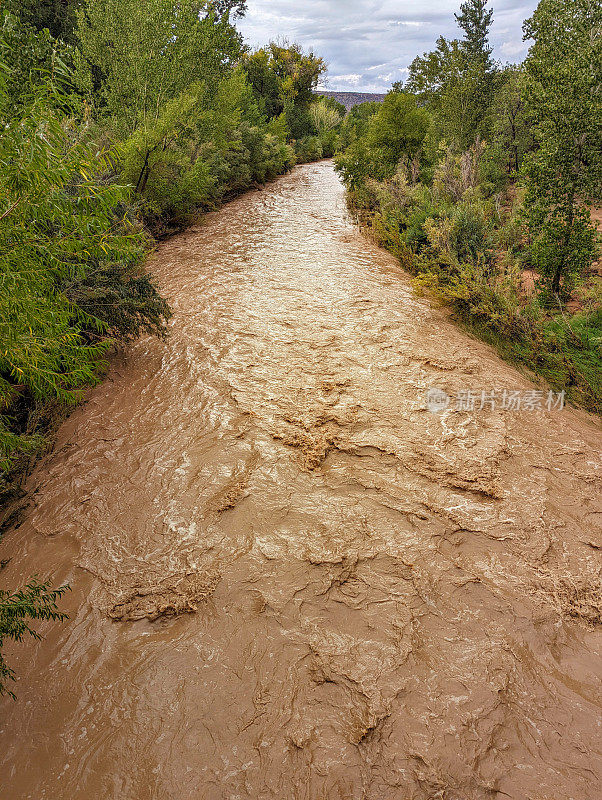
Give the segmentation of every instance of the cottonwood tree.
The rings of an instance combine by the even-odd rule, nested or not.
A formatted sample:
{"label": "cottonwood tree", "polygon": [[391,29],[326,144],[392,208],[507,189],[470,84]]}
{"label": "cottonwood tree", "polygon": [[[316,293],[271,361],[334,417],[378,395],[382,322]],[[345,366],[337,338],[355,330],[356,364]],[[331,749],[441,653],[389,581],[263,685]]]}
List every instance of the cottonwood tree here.
{"label": "cottonwood tree", "polygon": [[598,0],[542,0],[534,14],[524,25],[525,38],[534,40],[526,61],[526,103],[534,124],[533,131],[537,144],[537,150],[527,158],[525,168],[527,187],[525,203],[528,222],[533,238],[532,252],[536,267],[553,293],[568,290],[579,274],[593,262],[597,252],[595,231],[590,219],[588,203],[599,202],[602,192],[602,6]]}
{"label": "cottonwood tree", "polygon": [[242,39],[225,17],[217,22],[207,12],[211,4],[197,0],[181,0],[177,3],[167,0],[87,0],[85,13],[79,11],[77,32],[81,51],[80,80],[94,102],[98,116],[111,116],[121,135],[130,135],[141,125],[153,125],[163,113],[165,104],[189,89],[192,84],[201,81],[213,90],[242,54]]}
{"label": "cottonwood tree", "polygon": [[313,130],[309,110],[311,103],[315,100],[314,93],[320,77],[327,69],[326,63],[312,52],[304,53],[300,45],[294,44],[271,42],[266,48],[262,48],[244,57],[242,63],[257,100],[269,120],[284,113],[290,135],[295,139],[310,135]]}
{"label": "cottonwood tree", "polygon": [[492,59],[492,49],[489,42],[489,32],[494,13],[487,9],[488,0],[467,0],[461,7],[456,19],[463,33],[463,38],[449,41],[439,36],[436,49],[415,59],[410,66],[406,90],[416,95],[421,104],[427,104],[436,117],[441,136],[461,150],[468,149],[478,137],[488,138],[491,128],[491,105],[495,88],[496,66]]}
{"label": "cottonwood tree", "polygon": [[367,177],[385,180],[392,178],[400,167],[410,174],[412,162],[419,157],[423,143],[430,125],[430,115],[425,109],[418,107],[415,97],[408,93],[390,92],[366,122],[364,135],[356,137],[347,151],[341,154],[337,160],[337,166],[348,185],[355,187],[361,184]]}

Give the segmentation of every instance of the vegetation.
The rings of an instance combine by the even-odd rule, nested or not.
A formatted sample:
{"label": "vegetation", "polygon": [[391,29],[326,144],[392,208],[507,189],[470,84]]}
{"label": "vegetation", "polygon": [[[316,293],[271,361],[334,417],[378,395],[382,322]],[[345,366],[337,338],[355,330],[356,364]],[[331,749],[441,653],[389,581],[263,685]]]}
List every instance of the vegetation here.
{"label": "vegetation", "polygon": [[28,620],[40,620],[63,621],[68,617],[57,609],[57,602],[67,590],[67,585],[52,590],[48,583],[41,583],[34,576],[24,588],[12,594],[0,589],[0,696],[7,694],[15,700],[15,695],[8,687],[8,682],[15,680],[15,673],[7,664],[2,654],[2,648],[5,639],[21,643],[26,635],[38,640],[42,638],[39,633],[30,626]]}
{"label": "vegetation", "polygon": [[568,289],[591,264],[597,252],[595,231],[590,219],[588,205],[599,200],[602,180],[602,100],[600,96],[602,72],[602,10],[599,3],[581,0],[569,3],[558,0],[545,0],[525,26],[525,34],[534,40],[526,65],[526,98],[534,124],[535,147],[526,160],[527,192],[525,202],[527,218],[533,242],[532,249],[534,265],[553,293]]}
{"label": "vegetation", "polygon": [[455,17],[463,35],[452,42],[439,37],[435,50],[413,60],[406,85],[396,84],[381,107],[354,110],[341,127],[337,167],[348,188],[350,204],[379,242],[397,255],[405,267],[416,276],[416,286],[434,292],[465,324],[498,347],[502,354],[540,373],[548,382],[591,410],[602,411],[602,287],[592,265],[599,255],[598,236],[590,218],[590,207],[599,203],[602,193],[602,7],[594,0],[542,0],[532,18],[525,23],[525,37],[534,40],[524,65],[503,67],[493,61],[488,33],[494,16],[486,0],[466,0]]}
{"label": "vegetation", "polygon": [[298,45],[285,46],[272,42],[268,47],[260,49],[243,57],[242,65],[262,112],[272,121],[281,119],[290,135],[298,160],[307,162],[334,155],[338,143],[337,130],[345,114],[345,107],[330,98],[316,97],[315,92],[320,76],[326,72],[326,65],[323,60],[312,53],[305,55]]}

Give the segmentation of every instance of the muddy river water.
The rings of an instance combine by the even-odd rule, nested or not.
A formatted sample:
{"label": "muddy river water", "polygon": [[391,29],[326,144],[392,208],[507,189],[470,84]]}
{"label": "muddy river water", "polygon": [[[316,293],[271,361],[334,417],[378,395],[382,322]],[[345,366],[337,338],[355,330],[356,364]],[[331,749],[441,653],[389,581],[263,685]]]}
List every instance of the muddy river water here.
{"label": "muddy river water", "polygon": [[261,191],[249,193],[158,248],[149,266],[175,309],[168,342],[144,339],[114,361],[109,377],[62,427],[55,452],[30,477],[30,504],[19,527],[9,530],[0,544],[0,558],[13,558],[2,574],[3,585],[14,586],[35,572],[73,587],[63,604],[70,622],[44,627],[45,640],[5,650],[18,675],[18,702],[0,702],[0,800],[311,800],[598,800],[602,795],[601,655],[602,437],[595,418],[576,410],[511,410],[490,404],[431,413],[424,402],[429,388],[439,387],[453,397],[464,390],[529,391],[534,385],[454,325],[426,298],[417,298],[394,258],[363,237],[346,211],[343,189],[329,161],[298,168]]}

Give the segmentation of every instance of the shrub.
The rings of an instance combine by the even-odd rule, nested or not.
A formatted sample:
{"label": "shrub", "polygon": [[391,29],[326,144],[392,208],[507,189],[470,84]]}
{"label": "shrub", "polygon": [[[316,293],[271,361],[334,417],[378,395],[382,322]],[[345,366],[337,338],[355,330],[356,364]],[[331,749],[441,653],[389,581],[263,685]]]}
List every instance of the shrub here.
{"label": "shrub", "polygon": [[[6,123],[0,135],[0,326],[0,411],[0,470],[7,470],[20,450],[30,450],[38,441],[22,433],[8,417],[15,401],[25,396],[36,402],[72,403],[80,397],[80,390],[98,381],[104,358],[111,344],[110,332],[125,338],[143,331],[160,332],[169,313],[149,278],[140,271],[139,264],[146,250],[147,239],[127,216],[128,190],[114,182],[111,154],[100,153],[83,142],[80,129],[69,115],[68,99],[59,85],[49,79],[35,89]],[[10,101],[0,85],[0,109]]]}
{"label": "shrub", "polygon": [[323,156],[323,151],[321,142],[318,136],[308,136],[296,142],[296,152],[298,162],[310,162],[320,160]]}

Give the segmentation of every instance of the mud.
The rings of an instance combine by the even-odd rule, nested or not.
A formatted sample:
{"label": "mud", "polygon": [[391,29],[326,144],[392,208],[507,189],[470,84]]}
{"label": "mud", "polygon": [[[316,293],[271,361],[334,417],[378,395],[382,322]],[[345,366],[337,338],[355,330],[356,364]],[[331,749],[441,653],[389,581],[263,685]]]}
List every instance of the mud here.
{"label": "mud", "polygon": [[426,410],[427,389],[527,390],[533,385],[414,293],[394,259],[361,236],[346,211],[343,190],[329,162],[299,168],[264,190],[241,198],[160,247],[150,266],[175,309],[169,341],[144,340],[115,361],[109,378],[62,427],[56,450],[30,478],[30,505],[21,524],[0,542],[0,558],[12,558],[1,579],[11,587],[34,572],[73,586],[64,603],[72,618],[66,625],[46,625],[46,639],[5,651],[20,676],[17,702],[0,704],[0,797],[4,800],[497,800],[596,800],[602,795],[601,730],[601,434],[596,420],[580,411]]}

